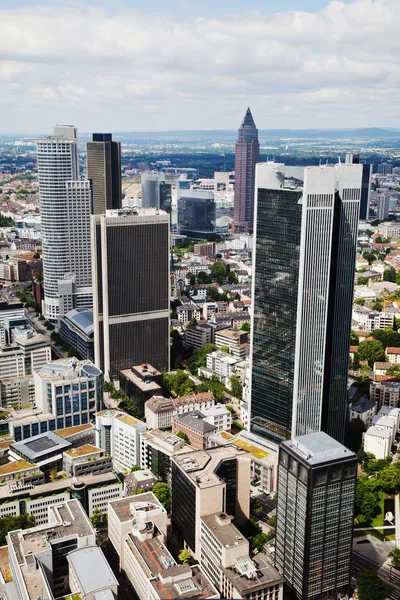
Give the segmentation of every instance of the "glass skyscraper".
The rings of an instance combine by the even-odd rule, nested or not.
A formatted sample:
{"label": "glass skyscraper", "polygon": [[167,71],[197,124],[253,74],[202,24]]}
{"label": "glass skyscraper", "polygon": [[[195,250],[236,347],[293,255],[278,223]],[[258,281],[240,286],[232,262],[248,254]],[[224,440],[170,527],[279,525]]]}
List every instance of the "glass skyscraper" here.
{"label": "glass skyscraper", "polygon": [[178,190],[177,207],[178,216],[177,214],[178,233],[182,235],[186,235],[193,238],[201,238],[208,234],[215,232],[216,218],[216,211],[214,197],[214,192],[194,189],[186,190]]}
{"label": "glass skyscraper", "polygon": [[344,435],[348,365],[357,234],[362,172],[362,165],[345,164],[332,167],[288,167],[282,164],[265,163],[257,165],[257,194],[253,292],[254,303],[252,352],[251,429],[277,443],[295,436],[323,430],[341,442]]}

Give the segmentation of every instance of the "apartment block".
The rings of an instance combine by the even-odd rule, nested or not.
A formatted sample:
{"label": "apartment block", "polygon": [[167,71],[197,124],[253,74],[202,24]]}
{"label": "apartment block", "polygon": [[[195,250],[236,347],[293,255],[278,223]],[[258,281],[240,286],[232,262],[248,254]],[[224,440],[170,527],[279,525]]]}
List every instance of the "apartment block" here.
{"label": "apartment block", "polygon": [[371,400],[375,400],[378,410],[382,407],[385,406],[392,408],[396,408],[399,406],[400,396],[400,382],[395,382],[384,381],[380,382],[372,382],[370,385],[370,394]]}
{"label": "apartment block", "polygon": [[109,409],[96,414],[96,444],[108,454],[112,457],[114,466],[121,469],[130,471],[133,466],[140,464],[140,433],[146,432],[146,425],[141,421],[121,411]]}
{"label": "apartment block", "polygon": [[151,431],[145,431],[140,434],[140,464],[142,468],[150,470],[158,480],[171,485],[171,472],[172,458],[178,454],[187,452],[189,448],[182,439],[166,431],[153,430]]}

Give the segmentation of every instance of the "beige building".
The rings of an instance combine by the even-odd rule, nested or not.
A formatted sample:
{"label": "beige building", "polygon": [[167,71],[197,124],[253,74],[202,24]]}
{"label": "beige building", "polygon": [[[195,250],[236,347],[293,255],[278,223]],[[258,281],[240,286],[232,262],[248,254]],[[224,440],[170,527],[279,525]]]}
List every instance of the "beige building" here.
{"label": "beige building", "polygon": [[234,446],[225,446],[179,454],[174,457],[172,463],[172,525],[175,533],[182,543],[189,547],[196,559],[200,560],[200,523],[201,517],[218,512],[225,512],[234,517],[235,524],[239,526],[249,518],[249,494],[251,474],[251,463],[250,454]]}
{"label": "beige building", "polygon": [[374,382],[370,384],[370,398],[376,402],[378,409],[383,406],[387,406],[392,408],[396,408],[398,406],[400,398],[400,382],[381,381],[383,382]]}

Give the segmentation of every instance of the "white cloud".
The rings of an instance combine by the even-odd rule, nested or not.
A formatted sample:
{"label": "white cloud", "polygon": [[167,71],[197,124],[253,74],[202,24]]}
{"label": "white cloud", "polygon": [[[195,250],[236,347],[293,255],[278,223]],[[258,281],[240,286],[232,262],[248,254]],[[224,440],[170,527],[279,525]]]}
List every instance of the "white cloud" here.
{"label": "white cloud", "polygon": [[0,38],[0,131],[36,130],[49,131],[54,121],[73,122],[86,131],[102,128],[122,131],[164,128],[233,128],[237,126],[247,105],[251,105],[258,127],[341,127],[373,125],[397,126],[395,119],[400,101],[400,44],[397,24],[398,0],[354,0],[351,4],[333,0],[322,10],[313,14],[296,11],[266,15],[258,13],[225,16],[220,18],[176,20],[172,17],[124,10],[112,15],[103,8],[68,8],[56,7],[0,11],[2,34]]}

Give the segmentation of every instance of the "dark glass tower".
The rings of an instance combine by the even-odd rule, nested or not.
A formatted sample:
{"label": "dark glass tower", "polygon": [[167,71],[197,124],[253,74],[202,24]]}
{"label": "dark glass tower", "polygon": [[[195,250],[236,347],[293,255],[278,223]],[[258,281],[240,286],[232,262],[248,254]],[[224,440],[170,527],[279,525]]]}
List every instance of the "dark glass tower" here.
{"label": "dark glass tower", "polygon": [[275,556],[275,566],[282,575],[297,600],[316,600],[341,597],[349,591],[351,568],[354,502],[357,473],[357,456],[324,433],[320,432],[299,437],[281,444],[279,454]]}
{"label": "dark glass tower", "polygon": [[202,238],[206,235],[214,232],[216,223],[216,210],[214,198],[214,192],[189,189],[191,190],[178,190],[177,209],[177,223],[179,233],[194,238]]}
{"label": "dark glass tower", "polygon": [[362,165],[342,164],[335,167],[287,167],[281,164],[264,163],[257,166],[257,195],[253,293],[254,305],[252,352],[251,429],[277,443],[289,438],[323,430],[339,441],[343,441],[346,411],[346,399],[355,261],[362,174]]}
{"label": "dark glass tower", "polygon": [[114,209],[119,209],[122,205],[121,176],[121,153],[120,142],[112,141],[112,134],[94,133],[92,142],[87,142],[87,178],[91,181],[93,197],[93,214],[103,214],[105,210]]}
{"label": "dark glass tower", "polygon": [[238,131],[238,137],[235,149],[235,180],[234,203],[234,217],[232,225],[232,233],[247,232],[253,229],[254,211],[255,169],[256,164],[259,160],[259,150],[258,131],[255,124],[249,107]]}
{"label": "dark glass tower", "polygon": [[92,239],[94,338],[95,362],[104,373],[107,380],[118,376],[119,371],[147,362],[160,371],[169,370],[169,232],[170,216],[164,213],[158,215],[156,209],[136,210],[123,209],[119,211],[107,211],[106,215],[96,215],[92,217]]}

